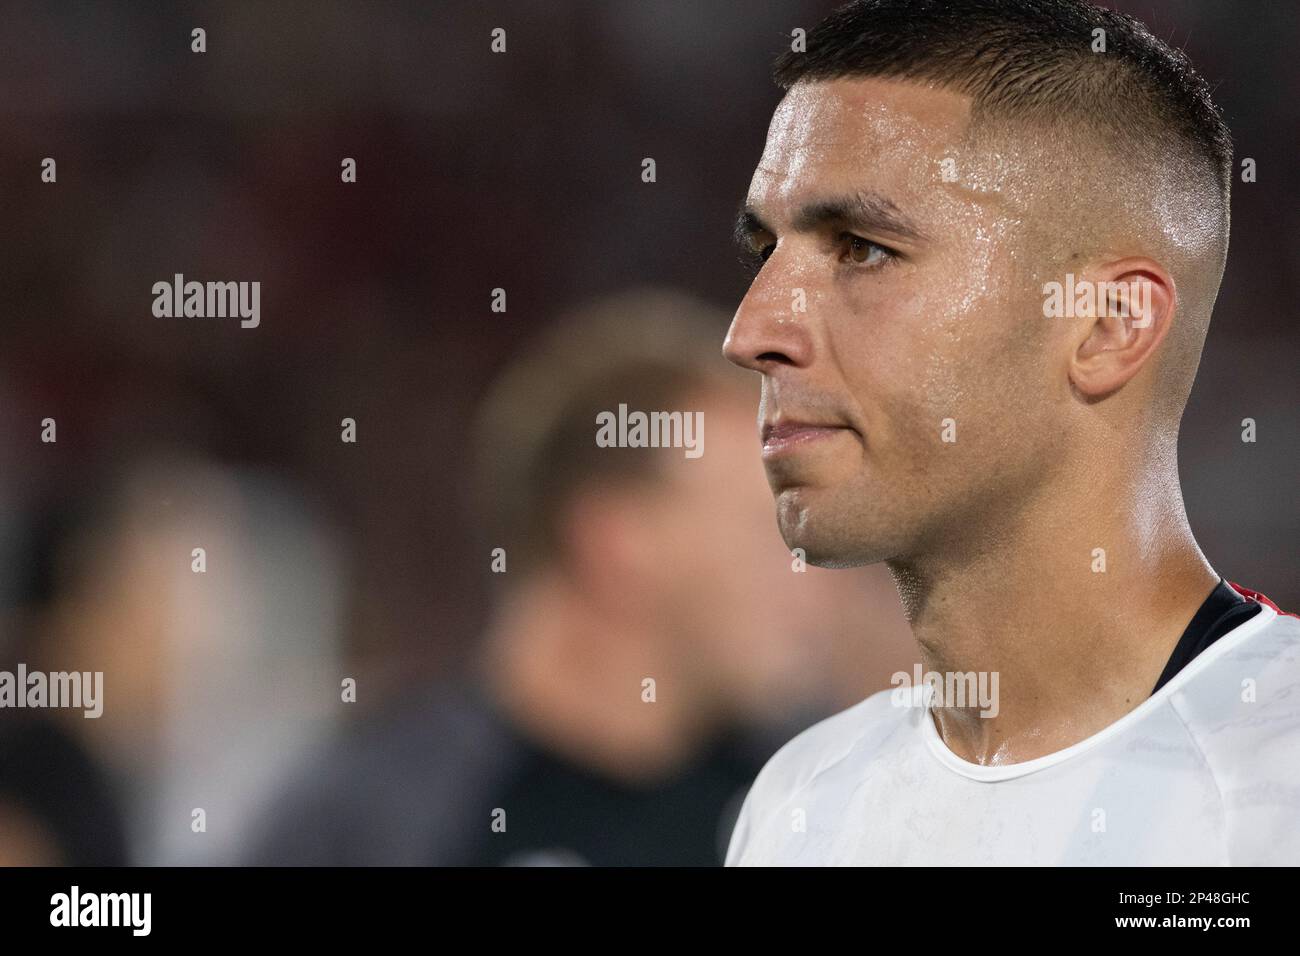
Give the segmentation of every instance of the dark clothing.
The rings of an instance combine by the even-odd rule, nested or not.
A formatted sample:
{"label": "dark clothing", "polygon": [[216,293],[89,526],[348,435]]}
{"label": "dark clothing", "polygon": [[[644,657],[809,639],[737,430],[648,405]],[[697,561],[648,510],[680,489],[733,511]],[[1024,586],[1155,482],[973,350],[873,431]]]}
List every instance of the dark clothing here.
{"label": "dark clothing", "polygon": [[124,866],[129,863],[124,820],[107,774],[74,736],[46,715],[33,716],[25,712],[0,711],[0,803],[11,803],[41,823],[56,844],[62,866]]}
{"label": "dark clothing", "polygon": [[1196,612],[1174,649],[1152,692],[1158,691],[1193,659],[1220,637],[1260,612],[1262,605],[1241,595],[1220,578],[1219,583]]}
{"label": "dark clothing", "polygon": [[655,865],[720,866],[739,807],[730,804],[741,798],[762,764],[736,739],[722,739],[668,778],[638,786],[610,780],[537,746],[522,735],[502,727],[511,740],[512,768],[498,784],[496,809],[504,810],[505,832],[492,832],[486,825],[479,828],[480,837],[459,862],[470,864],[517,865]]}
{"label": "dark clothing", "polygon": [[[446,684],[432,689],[424,698],[343,738],[303,771],[277,807],[250,862],[255,865],[720,865],[743,797],[763,763],[790,734],[784,731],[755,740],[741,733],[718,740],[672,776],[638,788],[612,781],[548,751],[511,726],[476,688]],[[505,832],[492,829],[497,810],[504,811]]]}

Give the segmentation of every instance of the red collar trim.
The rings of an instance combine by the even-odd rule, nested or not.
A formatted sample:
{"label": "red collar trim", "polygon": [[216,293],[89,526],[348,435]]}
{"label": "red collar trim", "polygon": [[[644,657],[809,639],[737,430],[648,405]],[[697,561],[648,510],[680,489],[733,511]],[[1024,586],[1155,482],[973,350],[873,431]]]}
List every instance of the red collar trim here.
{"label": "red collar trim", "polygon": [[1281,615],[1300,618],[1300,615],[1294,613],[1282,611],[1275,603],[1266,596],[1260,593],[1241,586],[1228,580],[1228,584],[1237,592],[1247,598],[1272,608],[1276,612]]}

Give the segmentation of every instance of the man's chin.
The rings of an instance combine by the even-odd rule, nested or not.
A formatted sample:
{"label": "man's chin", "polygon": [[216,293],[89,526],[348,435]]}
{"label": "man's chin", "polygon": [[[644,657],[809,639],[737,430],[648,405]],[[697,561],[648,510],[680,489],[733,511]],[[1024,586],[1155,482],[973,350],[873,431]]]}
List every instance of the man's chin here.
{"label": "man's chin", "polygon": [[874,553],[860,535],[855,535],[852,528],[832,515],[820,513],[796,495],[784,493],[777,498],[778,525],[783,539],[792,553],[798,552],[805,563],[819,567],[837,569],[859,567],[882,560],[882,556]]}

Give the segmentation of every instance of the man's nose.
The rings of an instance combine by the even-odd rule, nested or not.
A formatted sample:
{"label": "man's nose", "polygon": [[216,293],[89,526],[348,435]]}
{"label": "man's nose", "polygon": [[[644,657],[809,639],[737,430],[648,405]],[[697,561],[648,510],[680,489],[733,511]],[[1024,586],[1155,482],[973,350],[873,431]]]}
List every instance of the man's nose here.
{"label": "man's nose", "polygon": [[723,345],[723,355],[734,364],[762,373],[768,372],[776,365],[806,366],[811,359],[813,340],[808,311],[813,291],[797,283],[801,280],[778,260],[782,253],[779,249],[764,265],[737,309]]}

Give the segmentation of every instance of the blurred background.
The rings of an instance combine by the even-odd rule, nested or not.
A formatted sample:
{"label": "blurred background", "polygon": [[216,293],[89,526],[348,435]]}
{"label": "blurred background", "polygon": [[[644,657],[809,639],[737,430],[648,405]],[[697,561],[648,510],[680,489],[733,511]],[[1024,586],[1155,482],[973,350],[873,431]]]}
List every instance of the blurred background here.
{"label": "blurred background", "polygon": [[[805,0],[449,2],[429,3],[0,4],[4,269],[0,269],[0,669],[104,670],[105,715],[0,710],[0,863],[718,863],[741,797],[761,763],[797,730],[882,688],[914,659],[892,586],[883,570],[791,573],[763,478],[753,421],[758,384],[721,361],[721,338],[747,284],[729,235],[778,96],[767,69],[795,27],[809,28],[835,5]],[[1224,576],[1296,609],[1297,473],[1297,134],[1299,6],[1205,0],[1117,2],[1188,53],[1214,86],[1242,157],[1257,160],[1258,182],[1235,185],[1229,265],[1182,436],[1181,466],[1189,514],[1203,549]],[[704,457],[630,456],[612,473],[565,438],[631,393],[660,408],[705,411]],[[156,319],[151,287],[178,272],[188,279],[261,281],[261,326],[244,330],[236,319]],[[356,183],[339,181],[343,158],[356,159]],[[1258,442],[1240,442],[1245,417],[1258,422]],[[40,181],[43,158],[57,160],[57,182]],[[207,52],[191,53],[192,28],[205,29]],[[506,53],[490,52],[495,27],[506,29]],[[341,442],[342,419],[356,420],[356,442]],[[40,441],[45,418],[56,420],[57,443]],[[641,181],[644,158],[656,160],[657,182]]]}

